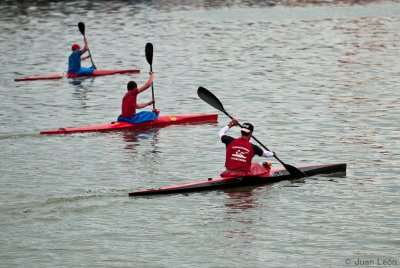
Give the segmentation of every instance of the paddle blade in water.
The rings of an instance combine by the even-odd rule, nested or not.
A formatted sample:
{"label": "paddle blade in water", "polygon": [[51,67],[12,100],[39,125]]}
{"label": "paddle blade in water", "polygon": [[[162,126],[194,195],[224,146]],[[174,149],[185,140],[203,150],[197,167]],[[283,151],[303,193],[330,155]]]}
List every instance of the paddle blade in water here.
{"label": "paddle blade in water", "polygon": [[226,112],[222,104],[216,96],[204,87],[199,87],[197,92],[199,97],[204,101],[218,110],[224,113],[226,113]]}
{"label": "paddle blade in water", "polygon": [[299,169],[291,165],[283,163],[284,166],[287,171],[293,176],[294,176],[294,178],[298,179],[302,178],[307,177],[307,175]]}
{"label": "paddle blade in water", "polygon": [[151,65],[152,65],[153,57],[153,45],[151,43],[147,43],[145,47],[145,53],[147,62]]}
{"label": "paddle blade in water", "polygon": [[79,22],[78,25],[79,30],[83,36],[84,34],[85,36],[85,24],[83,22]]}

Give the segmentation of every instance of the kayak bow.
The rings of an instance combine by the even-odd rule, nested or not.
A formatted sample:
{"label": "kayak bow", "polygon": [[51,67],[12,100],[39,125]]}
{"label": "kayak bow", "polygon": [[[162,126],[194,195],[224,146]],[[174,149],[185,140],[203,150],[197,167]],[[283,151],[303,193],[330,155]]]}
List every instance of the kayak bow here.
{"label": "kayak bow", "polygon": [[122,69],[118,70],[95,70],[90,74],[81,75],[75,74],[61,73],[63,74],[53,74],[36,76],[20,78],[13,80],[17,82],[24,81],[47,80],[53,79],[70,78],[90,77],[101,76],[119,74],[135,74],[140,73],[140,70],[136,69]]}
{"label": "kayak bow", "polygon": [[[182,184],[166,187],[135,191],[129,193],[129,196],[157,195],[178,193],[182,193],[221,189],[232,188],[236,187],[256,185],[272,183],[287,180],[295,179],[295,177],[288,172],[285,168],[271,170],[270,176],[250,176],[242,177],[209,179],[197,182]],[[346,173],[346,163],[338,163],[336,164],[324,164],[307,166],[297,167],[308,176],[321,174]]]}
{"label": "kayak bow", "polygon": [[61,128],[53,130],[45,130],[40,132],[40,134],[67,134],[83,132],[101,132],[123,130],[127,130],[144,129],[165,127],[165,126],[181,124],[211,123],[216,123],[218,118],[218,114],[186,114],[188,115],[165,116],[160,115],[158,118],[152,121],[135,124],[124,122],[113,122],[108,124],[89,126],[80,127],[72,128]]}

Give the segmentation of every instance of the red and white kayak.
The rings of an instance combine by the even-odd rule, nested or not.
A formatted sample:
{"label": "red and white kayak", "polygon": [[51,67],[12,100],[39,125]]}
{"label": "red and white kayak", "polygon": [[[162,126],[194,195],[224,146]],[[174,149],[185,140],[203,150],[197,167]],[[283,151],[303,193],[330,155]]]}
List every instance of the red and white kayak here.
{"label": "red and white kayak", "polygon": [[88,126],[72,128],[61,128],[53,130],[45,130],[40,132],[40,134],[67,134],[83,132],[104,132],[108,131],[129,130],[144,129],[165,127],[170,125],[185,124],[212,123],[216,123],[218,119],[218,114],[188,114],[186,115],[165,116],[161,115],[156,119],[152,121],[143,123],[133,124],[125,122],[114,122],[106,124],[100,125]]}
{"label": "red and white kayak", "polygon": [[95,70],[90,74],[81,75],[75,74],[62,73],[60,74],[53,74],[36,76],[19,78],[15,79],[14,81],[18,82],[23,81],[46,80],[54,79],[69,78],[89,77],[100,76],[108,75],[121,74],[135,74],[140,73],[140,70],[136,69],[121,69],[119,70]]}
{"label": "red and white kayak", "polygon": [[[129,193],[129,196],[159,195],[165,194],[182,193],[204,191],[208,190],[223,189],[246,186],[258,185],[272,183],[284,180],[290,180],[295,178],[283,168],[276,169],[270,171],[270,175],[264,176],[251,176],[228,178],[218,178],[214,179],[210,178],[202,181],[183,184],[165,187],[148,189],[149,190],[140,190]],[[323,164],[297,167],[308,176],[311,176],[321,174],[346,173],[346,163],[338,163],[334,164]]]}

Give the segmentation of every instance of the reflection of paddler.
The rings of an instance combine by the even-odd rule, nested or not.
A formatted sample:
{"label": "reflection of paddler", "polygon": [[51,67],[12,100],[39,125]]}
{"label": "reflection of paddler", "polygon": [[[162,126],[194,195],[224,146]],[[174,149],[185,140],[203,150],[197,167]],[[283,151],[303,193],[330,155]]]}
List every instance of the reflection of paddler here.
{"label": "reflection of paddler", "polygon": [[141,144],[139,143],[142,142],[146,141],[146,144],[150,144],[152,148],[150,152],[156,152],[157,150],[157,146],[158,140],[157,136],[159,132],[159,128],[151,128],[153,129],[134,131],[126,131],[122,132],[122,136],[123,140],[126,144],[125,149],[134,149]]}
{"label": "reflection of paddler", "polygon": [[264,150],[258,146],[249,142],[252,136],[254,129],[253,125],[249,123],[243,123],[241,130],[241,137],[236,139],[230,136],[226,135],[227,131],[232,127],[238,125],[238,121],[234,118],[230,123],[219,131],[218,134],[222,141],[226,146],[226,159],[225,164],[226,170],[220,175],[223,177],[249,176],[254,175],[259,175],[270,171],[270,167],[267,165],[262,166],[258,163],[252,163],[253,156],[257,155],[261,157],[272,157],[276,154],[270,151]]}
{"label": "reflection of paddler", "polygon": [[[224,201],[225,206],[230,208],[231,209],[227,211],[227,214],[233,214],[237,213],[241,211],[247,210],[255,207],[255,201],[253,192],[250,190],[243,191],[243,189],[238,190],[240,191],[235,191],[234,189],[230,189],[224,191],[228,198]],[[242,217],[241,220],[243,220]]]}

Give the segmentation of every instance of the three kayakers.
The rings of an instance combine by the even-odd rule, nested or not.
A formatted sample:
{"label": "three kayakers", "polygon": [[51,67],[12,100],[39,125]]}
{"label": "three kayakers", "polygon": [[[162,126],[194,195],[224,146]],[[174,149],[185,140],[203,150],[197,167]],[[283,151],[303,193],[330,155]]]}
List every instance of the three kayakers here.
{"label": "three kayakers", "polygon": [[271,170],[269,166],[251,162],[255,155],[268,158],[272,157],[276,154],[270,151],[264,150],[258,146],[251,143],[250,142],[254,128],[253,124],[247,123],[242,124],[241,133],[241,137],[237,138],[236,139],[226,134],[230,128],[238,125],[238,121],[234,118],[228,125],[221,129],[218,133],[221,140],[226,146],[226,159],[225,164],[226,170],[220,174],[223,177],[232,177],[243,176],[258,175],[267,173]]}
{"label": "three kayakers", "polygon": [[136,109],[141,109],[147,106],[151,105],[156,102],[153,100],[143,103],[137,102],[137,95],[149,88],[152,84],[154,79],[154,73],[150,71],[150,76],[147,82],[142,86],[138,87],[136,82],[132,81],[128,82],[127,87],[127,91],[122,100],[122,114],[118,117],[118,121],[122,121],[132,123],[138,123],[150,121],[155,120],[158,116],[158,111],[143,111],[136,114]]}
{"label": "three kayakers", "polygon": [[84,37],[84,46],[82,50],[80,48],[79,44],[73,44],[71,47],[72,52],[69,57],[68,62],[68,73],[71,74],[81,74],[81,75],[86,74],[90,74],[96,69],[92,66],[93,67],[81,67],[81,61],[86,59],[90,57],[90,55],[85,56],[81,56],[88,51],[88,43],[86,37]]}

